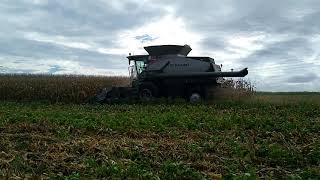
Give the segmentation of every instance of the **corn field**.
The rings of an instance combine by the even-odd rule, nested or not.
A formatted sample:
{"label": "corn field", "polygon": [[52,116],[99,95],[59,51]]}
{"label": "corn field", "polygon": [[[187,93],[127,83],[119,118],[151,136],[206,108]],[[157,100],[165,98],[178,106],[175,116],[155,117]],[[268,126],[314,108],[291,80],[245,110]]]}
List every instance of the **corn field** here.
{"label": "corn field", "polygon": [[127,86],[129,83],[129,78],[125,77],[115,76],[116,77],[108,76],[87,76],[65,75],[0,75],[0,100],[19,101],[46,101],[54,103],[59,102],[67,102],[80,103],[89,97],[93,95],[100,89],[104,87],[119,86]]}
{"label": "corn field", "polygon": [[[32,75],[24,74],[20,75],[14,74],[9,75],[0,75],[0,100],[19,101],[46,101],[52,103],[62,102],[65,103],[82,103],[87,99],[97,93],[100,89],[115,86],[127,86],[131,83],[129,77],[113,76],[88,76],[66,75]],[[255,91],[255,87],[251,83],[242,79],[236,80],[228,79],[222,84],[222,88],[216,89],[212,89],[213,93],[209,93],[216,99],[217,97],[222,98],[226,98],[239,99],[253,95]]]}

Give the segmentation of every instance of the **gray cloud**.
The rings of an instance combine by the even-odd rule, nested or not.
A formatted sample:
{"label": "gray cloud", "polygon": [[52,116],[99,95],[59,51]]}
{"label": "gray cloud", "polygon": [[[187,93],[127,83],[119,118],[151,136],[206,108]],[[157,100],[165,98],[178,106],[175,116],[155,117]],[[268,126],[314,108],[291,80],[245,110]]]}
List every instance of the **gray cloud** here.
{"label": "gray cloud", "polygon": [[176,14],[185,18],[188,25],[198,31],[204,31],[214,33],[214,31],[219,31],[232,33],[241,32],[252,33],[256,31],[258,32],[279,33],[284,33],[299,32],[303,34],[307,32],[312,33],[317,33],[320,27],[320,23],[313,20],[320,16],[319,15],[320,10],[319,9],[320,2],[316,0],[300,1],[282,0],[284,1],[273,1],[256,0],[258,1],[246,0],[242,1],[228,0],[221,3],[221,1],[204,0],[200,3],[197,1],[189,1],[177,0],[174,5],[176,8]]}
{"label": "gray cloud", "polygon": [[157,38],[154,38],[147,34],[143,34],[145,35],[137,36],[135,37],[136,39],[143,43],[146,42],[152,41],[156,39]]}
{"label": "gray cloud", "polygon": [[318,75],[314,73],[308,73],[308,74],[297,76],[293,76],[288,79],[288,82],[291,83],[308,83],[313,81],[317,79],[318,77]]}
{"label": "gray cloud", "polygon": [[228,43],[227,45],[226,40],[218,36],[212,36],[208,38],[207,38],[202,42],[204,47],[204,48],[208,48],[216,50],[224,50],[228,47]]}
{"label": "gray cloud", "polygon": [[[118,10],[110,3],[106,1],[99,0],[94,3],[87,1],[80,1],[76,0],[64,1],[53,0],[47,1],[38,1],[40,2],[44,2],[39,4],[28,1],[9,0],[1,3],[2,7],[2,14],[7,15],[12,15],[9,19],[20,19],[24,22],[17,23],[13,20],[8,22],[19,28],[22,30],[41,32],[58,35],[70,36],[89,35],[102,35],[108,33],[114,32],[117,30],[130,28],[134,26],[138,26],[157,17],[159,17],[164,13],[160,8],[143,5],[125,0],[118,4],[122,7]],[[108,1],[111,2],[117,2],[115,1]]]}
{"label": "gray cloud", "polygon": [[[106,52],[102,53],[97,49],[113,48],[119,46],[115,42],[116,34],[121,30],[126,30],[131,28],[138,27],[145,23],[163,15],[164,11],[161,7],[154,7],[129,1],[113,2],[100,0],[95,2],[73,0],[64,2],[55,0],[49,1],[44,0],[34,1],[23,0],[23,1],[10,0],[0,1],[0,23],[4,25],[0,34],[0,57],[7,58],[15,62],[26,63],[39,60],[50,60],[54,59],[71,60],[75,62],[79,62],[81,66],[87,66],[99,68],[116,69],[122,69],[123,73],[127,69],[125,61],[125,56]],[[70,43],[79,42],[96,46],[95,50],[83,48],[70,47],[54,42],[58,37],[67,38],[66,43]],[[45,42],[30,38],[25,38],[28,33],[36,33],[36,35],[41,35],[51,42]],[[23,70],[19,69],[15,70],[7,67],[6,72],[34,72],[33,70],[27,69]],[[56,73],[64,68],[54,69]],[[47,72],[54,72],[50,68]]]}
{"label": "gray cloud", "polygon": [[312,44],[310,42],[308,38],[305,38],[299,37],[297,38],[293,38],[286,40],[281,41],[268,44],[267,44],[261,49],[254,52],[249,56],[242,59],[242,62],[247,64],[251,64],[257,66],[259,66],[263,64],[273,62],[284,65],[285,66],[288,64],[294,64],[303,62],[303,58],[306,56],[311,56],[314,52],[312,48]]}
{"label": "gray cloud", "polygon": [[[195,52],[211,52],[219,57],[215,62],[227,64],[226,69],[234,68],[249,67],[249,79],[257,82],[258,89],[272,91],[301,91],[308,90],[317,92],[320,88],[319,83],[314,83],[320,78],[315,72],[320,71],[320,45],[320,20],[320,0],[304,0],[298,1],[284,0],[280,1],[250,0],[226,0],[222,2],[217,0],[204,0],[200,1],[192,0],[177,0],[173,2],[168,0],[155,1],[145,0],[125,0],[121,1],[111,0],[98,0],[94,2],[77,0],[64,1],[54,0],[2,0],[0,4],[0,22],[2,26],[0,33],[0,66],[10,60],[12,67],[1,67],[2,72],[39,72],[31,67],[21,69],[23,64],[34,64],[38,69],[45,68],[45,72],[54,73],[64,72],[70,68],[68,63],[63,64],[60,60],[76,64],[78,68],[105,72],[100,69],[115,70],[125,72],[127,68],[127,62],[124,57],[129,49],[121,49],[123,45],[132,40],[135,47],[163,38],[159,36],[155,36],[148,32],[142,32],[133,33],[123,39],[120,32],[126,31],[131,32],[137,28],[143,28],[152,23],[158,22],[167,15],[182,20],[187,30],[202,37],[194,49]],[[158,30],[174,28],[165,24]],[[229,41],[240,37],[240,40],[233,42]],[[49,60],[50,64],[42,65]],[[175,38],[173,33],[171,39]],[[250,40],[251,36],[255,40]]]}
{"label": "gray cloud", "polygon": [[[0,53],[4,56],[10,57],[11,56],[20,57],[21,59],[17,62],[22,63],[29,59],[37,59],[41,60],[52,59],[57,59],[74,60],[85,66],[94,66],[102,68],[107,68],[111,69],[113,68],[117,69],[122,68],[126,69],[123,63],[118,63],[119,59],[122,59],[126,57],[112,54],[102,54],[98,52],[75,48],[65,47],[61,46],[51,43],[44,42],[40,42],[32,40],[21,39],[15,38],[17,39],[11,39],[7,41],[0,41]],[[14,41],[16,43],[10,43]]]}

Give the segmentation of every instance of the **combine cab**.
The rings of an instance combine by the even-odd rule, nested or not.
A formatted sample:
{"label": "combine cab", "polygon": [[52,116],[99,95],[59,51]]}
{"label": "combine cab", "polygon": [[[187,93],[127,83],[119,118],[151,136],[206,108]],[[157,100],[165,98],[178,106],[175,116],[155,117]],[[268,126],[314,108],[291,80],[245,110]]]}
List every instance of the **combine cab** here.
{"label": "combine cab", "polygon": [[110,90],[104,89],[94,97],[95,101],[100,102],[112,102],[118,100],[132,98],[138,98],[144,100],[149,100],[160,97],[181,97],[191,101],[196,101],[207,98],[208,90],[220,85],[222,77],[245,77],[248,73],[247,67],[241,71],[221,72],[221,67],[215,64],[214,59],[209,57],[193,57],[187,56],[192,49],[187,45],[182,46],[174,45],[163,45],[161,46],[151,46],[143,48],[148,52],[148,55],[140,55],[128,56],[129,64],[129,70],[131,81],[131,87],[114,87]]}

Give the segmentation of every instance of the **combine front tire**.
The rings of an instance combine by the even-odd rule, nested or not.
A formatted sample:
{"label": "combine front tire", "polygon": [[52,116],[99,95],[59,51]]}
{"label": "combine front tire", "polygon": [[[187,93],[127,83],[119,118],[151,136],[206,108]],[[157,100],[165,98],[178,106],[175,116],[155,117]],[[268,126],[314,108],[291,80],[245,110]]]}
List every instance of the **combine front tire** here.
{"label": "combine front tire", "polygon": [[152,83],[145,83],[141,85],[139,89],[139,96],[141,100],[145,101],[149,101],[153,99],[158,96],[158,91],[159,93],[157,86],[156,86]]}
{"label": "combine front tire", "polygon": [[200,102],[203,98],[200,96],[202,95],[196,92],[195,92],[191,94],[189,98],[189,101],[192,103]]}
{"label": "combine front tire", "polygon": [[207,88],[204,86],[195,86],[190,88],[188,93],[187,100],[192,103],[196,103],[201,101],[206,100],[207,96]]}

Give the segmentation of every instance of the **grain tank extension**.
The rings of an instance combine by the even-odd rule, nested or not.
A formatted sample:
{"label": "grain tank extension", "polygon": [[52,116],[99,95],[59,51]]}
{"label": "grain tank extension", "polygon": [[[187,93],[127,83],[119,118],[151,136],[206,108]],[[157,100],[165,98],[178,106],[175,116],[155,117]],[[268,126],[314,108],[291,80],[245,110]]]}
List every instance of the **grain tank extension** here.
{"label": "grain tank extension", "polygon": [[208,90],[220,85],[224,77],[245,77],[248,73],[247,67],[240,71],[222,72],[220,66],[216,64],[213,58],[207,57],[193,57],[187,56],[192,49],[187,45],[182,46],[176,45],[161,45],[159,46],[151,46],[143,48],[148,52],[148,55],[136,55],[128,56],[129,64],[129,70],[131,81],[131,87],[114,87],[109,90],[104,89],[94,97],[95,101],[102,102],[111,102],[115,100],[135,97],[140,99],[147,100],[159,97],[181,97],[191,101],[194,101],[207,98],[208,94]]}

